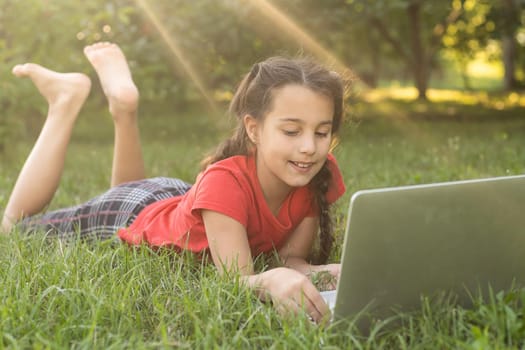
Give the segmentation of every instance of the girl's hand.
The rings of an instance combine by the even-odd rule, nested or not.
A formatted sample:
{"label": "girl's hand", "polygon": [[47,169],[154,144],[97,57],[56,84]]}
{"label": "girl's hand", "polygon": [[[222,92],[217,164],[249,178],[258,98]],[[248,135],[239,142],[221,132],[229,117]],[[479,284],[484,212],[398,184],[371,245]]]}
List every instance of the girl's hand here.
{"label": "girl's hand", "polygon": [[260,288],[260,296],[263,300],[270,297],[278,312],[282,314],[297,314],[304,310],[317,324],[330,316],[330,310],[318,291],[307,276],[297,271],[287,268],[282,267],[266,271],[257,275],[248,276],[250,284],[256,288]]}

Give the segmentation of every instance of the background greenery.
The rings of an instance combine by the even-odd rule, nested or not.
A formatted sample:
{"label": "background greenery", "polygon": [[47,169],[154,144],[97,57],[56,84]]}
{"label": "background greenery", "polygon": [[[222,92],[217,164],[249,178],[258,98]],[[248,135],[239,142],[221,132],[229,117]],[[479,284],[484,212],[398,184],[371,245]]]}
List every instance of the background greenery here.
{"label": "background greenery", "polygon": [[[81,53],[84,45],[101,40],[117,41],[127,54],[142,97],[140,119],[148,176],[169,175],[192,181],[202,156],[233,128],[224,112],[235,84],[252,63],[270,55],[305,53],[315,55],[338,68],[349,66],[357,79],[348,107],[348,116],[336,154],[343,170],[348,192],[336,207],[337,244],[330,260],[338,261],[349,195],[360,189],[525,173],[525,94],[519,89],[523,81],[523,1],[295,0],[271,2],[329,51],[322,51],[287,22],[270,16],[264,1],[205,0],[191,1],[164,1],[96,0],[88,2],[29,0],[0,0],[0,208],[4,207],[11,188],[41,126],[46,105],[29,81],[13,78],[9,71],[15,63],[33,61],[61,71],[82,71],[90,75],[96,84],[74,131],[62,184],[50,208],[60,207],[83,201],[105,190],[109,183],[113,132],[111,119],[94,73]],[[212,348],[412,348],[519,349],[525,347],[524,298],[523,290],[507,291],[466,310],[450,304],[435,305],[422,302],[421,310],[409,315],[400,315],[404,325],[393,330],[376,324],[370,335],[328,327],[315,327],[302,317],[282,318],[269,305],[263,304],[231,278],[217,277],[213,268],[168,252],[153,253],[146,248],[134,250],[111,242],[68,244],[36,235],[29,237],[16,233],[0,240],[0,347],[13,348]],[[506,77],[504,42],[510,37],[514,43],[512,79]],[[204,89],[200,89],[187,72],[187,61],[193,66]],[[418,17],[421,29],[414,35]],[[184,60],[172,48],[179,48]]]}
{"label": "background greenery", "polygon": [[[10,78],[10,69],[16,63],[33,61],[60,71],[78,70],[93,74],[82,53],[82,46],[102,40],[119,42],[131,61],[134,77],[141,89],[143,102],[162,104],[164,109],[203,102],[203,92],[214,99],[226,100],[241,76],[251,64],[268,56],[279,54],[293,55],[301,52],[316,56],[339,69],[347,66],[355,77],[370,87],[389,85],[395,82],[416,87],[421,98],[427,97],[426,88],[445,85],[449,88],[513,90],[523,85],[525,61],[524,0],[331,0],[327,1],[307,0],[196,0],[96,0],[85,2],[62,0],[0,0],[0,105],[5,116],[0,123],[18,123],[13,115],[28,113],[38,105],[34,96],[28,94],[27,87]],[[188,66],[192,67],[202,89],[188,73]],[[472,65],[474,58],[493,65]]]}

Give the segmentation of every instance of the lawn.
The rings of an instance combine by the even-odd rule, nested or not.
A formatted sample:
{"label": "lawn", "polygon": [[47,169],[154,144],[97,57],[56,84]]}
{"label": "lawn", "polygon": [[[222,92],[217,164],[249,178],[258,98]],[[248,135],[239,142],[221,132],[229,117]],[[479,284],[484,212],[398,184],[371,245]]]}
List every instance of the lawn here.
{"label": "lawn", "polygon": [[[451,348],[484,349],[525,347],[524,291],[516,290],[500,293],[468,310],[451,305],[429,305],[423,302],[420,311],[410,315],[400,315],[404,325],[396,328],[373,327],[370,334],[364,335],[347,325],[321,327],[313,325],[303,317],[284,318],[276,314],[270,305],[262,303],[250,292],[242,288],[234,276],[219,277],[212,266],[203,265],[189,256],[179,256],[168,251],[153,252],[146,248],[130,249],[115,242],[69,243],[45,239],[43,235],[27,236],[15,231],[11,237],[0,239],[0,347],[17,348],[226,348],[325,348],[388,349]],[[348,191],[335,208],[337,220],[337,246],[330,260],[338,261],[344,226],[344,217],[350,195],[360,189],[525,173],[525,98],[524,94],[498,95],[434,91],[429,95],[435,102],[411,102],[404,94],[387,90],[361,96],[360,102],[351,107],[350,118],[342,131],[340,143],[335,153],[343,171]],[[199,159],[232,128],[223,115],[199,111],[175,113],[169,105],[162,109],[143,105],[141,113],[144,151],[149,176],[165,175],[180,177],[190,182],[197,172]],[[62,184],[50,208],[60,207],[85,200],[108,187],[112,145],[112,126],[108,114],[95,105],[90,105],[80,117],[69,152]],[[0,208],[4,207],[11,187],[38,130],[39,118],[31,118],[19,137],[0,158]]]}

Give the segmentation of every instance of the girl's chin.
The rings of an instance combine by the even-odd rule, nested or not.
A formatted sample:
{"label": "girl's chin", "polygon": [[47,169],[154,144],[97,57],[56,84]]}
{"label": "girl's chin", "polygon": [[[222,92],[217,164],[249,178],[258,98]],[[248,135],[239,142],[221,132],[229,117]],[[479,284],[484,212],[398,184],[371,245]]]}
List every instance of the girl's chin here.
{"label": "girl's chin", "polygon": [[285,182],[288,186],[293,188],[302,187],[308,185],[311,181],[313,177],[307,176],[309,177],[300,176],[302,177],[300,177],[296,175],[288,179],[290,180]]}

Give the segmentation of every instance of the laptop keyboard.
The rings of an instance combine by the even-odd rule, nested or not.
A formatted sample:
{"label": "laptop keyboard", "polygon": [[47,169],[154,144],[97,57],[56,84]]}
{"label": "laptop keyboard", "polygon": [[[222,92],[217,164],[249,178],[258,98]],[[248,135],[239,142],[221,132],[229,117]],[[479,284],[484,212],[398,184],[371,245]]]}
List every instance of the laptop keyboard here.
{"label": "laptop keyboard", "polygon": [[333,312],[335,306],[336,298],[336,290],[332,290],[330,291],[324,291],[320,292],[321,295],[332,312]]}

